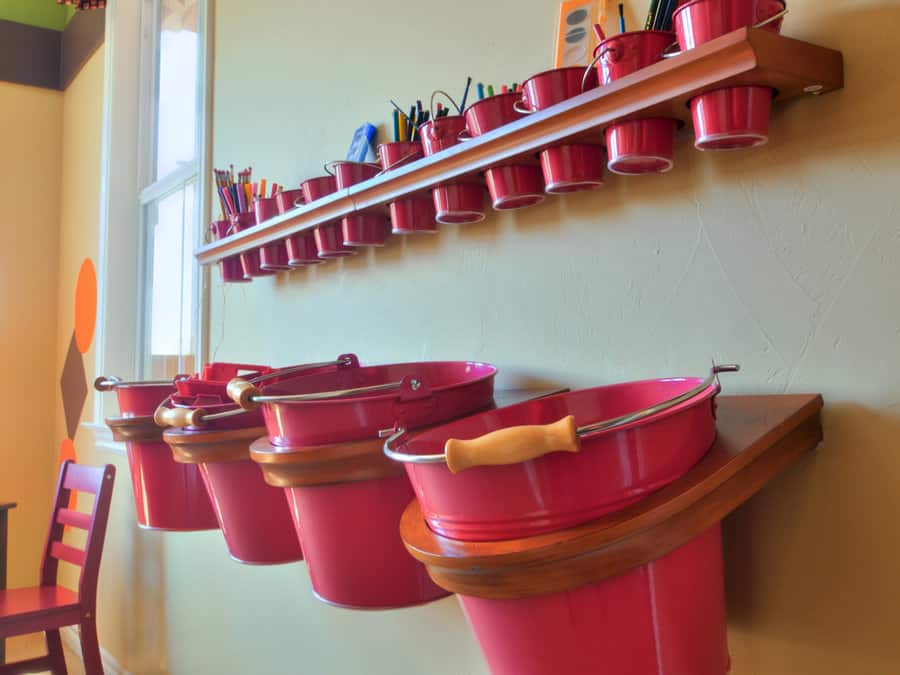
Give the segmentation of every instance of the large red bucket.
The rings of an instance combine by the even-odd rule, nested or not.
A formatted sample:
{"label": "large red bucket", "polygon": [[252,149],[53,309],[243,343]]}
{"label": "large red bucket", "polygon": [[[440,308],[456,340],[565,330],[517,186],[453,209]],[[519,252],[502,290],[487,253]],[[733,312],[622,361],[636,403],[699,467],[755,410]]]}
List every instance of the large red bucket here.
{"label": "large red bucket", "polygon": [[[427,193],[421,193],[389,203],[392,234],[432,234],[437,232],[436,212],[432,199]],[[388,171],[415,161],[425,155],[420,142],[399,141],[383,144],[378,147],[378,153],[383,171]]]}
{"label": "large red bucket", "polygon": [[[604,155],[602,146],[595,144],[567,144],[544,149],[539,155],[547,194],[560,194],[597,189],[603,185]],[[545,109],[597,86],[597,73],[592,69],[584,78],[584,68],[577,66],[545,71],[529,78],[523,85],[522,102],[516,105],[517,110],[529,113]]]}
{"label": "large red bucket", "polygon": [[715,371],[707,378],[674,378],[625,383],[555,395],[475,415],[407,437],[397,434],[385,444],[388,456],[405,464],[429,528],[442,536],[469,541],[486,541],[526,537],[571,527],[622,508],[680,477],[706,453],[715,439],[714,399],[720,389]]}
{"label": "large red bucket", "polygon": [[458,596],[493,675],[559,675],[563,674],[656,675],[724,675],[729,669],[720,528],[719,524],[665,556],[618,577],[568,591],[513,599],[489,599],[462,595]]}
{"label": "large red bucket", "polygon": [[253,409],[261,404],[270,442],[275,446],[302,447],[378,438],[380,432],[397,424],[407,429],[423,428],[483,410],[491,405],[496,368],[488,364],[473,362],[419,362],[361,367],[351,354],[333,372],[288,378],[266,386],[261,393],[252,387],[242,390],[229,388],[229,395]]}
{"label": "large red bucket", "polygon": [[100,391],[116,390],[122,417],[108,419],[107,423],[115,439],[125,442],[133,489],[138,523],[141,528],[176,531],[218,529],[217,521],[197,467],[175,463],[169,448],[162,440],[162,431],[153,422],[153,413],[162,401],[174,391],[173,383],[122,383],[110,378],[99,378],[94,386]]}
{"label": "large red bucket", "polygon": [[262,466],[269,484],[285,487],[298,515],[297,528],[303,546],[315,593],[326,602],[346,607],[383,608],[415,605],[447,594],[430,581],[423,567],[407,555],[397,532],[401,514],[414,495],[408,478],[381,453],[380,431],[399,425],[415,428],[440,422],[492,406],[495,369],[483,363],[441,362],[386,365],[362,368],[350,362],[335,373],[300,377],[264,388],[262,394],[234,382],[228,391],[247,406],[259,399],[267,421],[269,439],[255,443],[250,456]]}
{"label": "large red bucket", "polygon": [[160,426],[173,426],[163,436],[177,461],[199,467],[231,555],[237,561],[249,564],[277,564],[301,560],[302,556],[289,505],[282,490],[267,485],[258,466],[250,460],[249,445],[264,433],[262,417],[259,410],[247,411],[236,405],[226,394],[226,385],[234,378],[241,377],[254,384],[273,383],[284,377],[295,377],[302,373],[328,372],[336,367],[335,362],[300,365],[274,370],[267,366],[226,363],[206,363],[200,376],[179,379],[176,383],[177,389],[156,412],[155,419]]}
{"label": "large red bucket", "polygon": [[[749,148],[765,144],[768,140],[768,126],[773,92],[769,87],[741,86],[703,93],[690,101],[695,134],[695,147],[701,150],[728,150]],[[780,32],[785,6],[783,0],[691,0],[678,8],[673,16],[678,44],[681,50],[687,50],[745,26],[756,26],[772,32]]]}
{"label": "large red bucket", "polygon": [[[606,129],[608,160],[608,169],[616,173],[630,175],[666,172],[674,166],[673,153],[677,122],[673,120],[650,118],[616,123]],[[674,41],[674,34],[662,31],[634,31],[620,34],[606,39],[596,46],[595,57],[600,60],[597,66],[601,80],[605,84],[615,81],[662,60],[664,52]]]}
{"label": "large red bucket", "polygon": [[[475,178],[466,178],[435,187],[432,192],[437,222],[443,224],[466,224],[479,222],[485,218],[484,207],[484,188]],[[431,156],[460,143],[460,135],[466,128],[466,119],[462,116],[452,115],[431,120],[419,128],[424,156]]]}
{"label": "large red bucket", "polygon": [[[508,210],[529,207],[540,203],[545,199],[543,178],[540,167],[523,163],[514,163],[487,169],[486,174],[487,184],[494,210]],[[517,91],[485,98],[470,105],[465,112],[466,129],[473,138],[521,118],[524,113],[519,111],[516,106],[522,96]]]}
{"label": "large red bucket", "polygon": [[[220,269],[223,282],[228,283],[238,283],[252,281],[249,277],[245,276],[239,254],[223,259],[220,263]],[[210,232],[215,240],[219,240],[231,234],[231,224],[227,221],[223,220],[210,223]]]}

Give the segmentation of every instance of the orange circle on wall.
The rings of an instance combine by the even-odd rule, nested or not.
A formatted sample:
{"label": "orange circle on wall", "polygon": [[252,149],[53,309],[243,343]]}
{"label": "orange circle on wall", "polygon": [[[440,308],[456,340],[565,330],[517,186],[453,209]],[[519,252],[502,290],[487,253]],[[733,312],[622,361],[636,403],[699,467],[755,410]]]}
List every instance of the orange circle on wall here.
{"label": "orange circle on wall", "polygon": [[75,298],[75,337],[76,345],[80,353],[85,354],[90,348],[95,328],[97,304],[97,279],[94,264],[90,258],[86,258],[82,263],[77,280]]}

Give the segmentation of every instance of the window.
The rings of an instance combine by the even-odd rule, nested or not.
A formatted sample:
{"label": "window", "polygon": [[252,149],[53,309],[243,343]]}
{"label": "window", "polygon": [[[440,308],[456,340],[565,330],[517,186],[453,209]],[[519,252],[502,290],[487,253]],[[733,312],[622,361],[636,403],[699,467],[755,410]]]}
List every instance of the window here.
{"label": "window", "polygon": [[200,273],[192,254],[199,240],[202,194],[200,177],[204,118],[201,105],[204,77],[197,0],[144,0],[142,15],[143,57],[142,128],[149,131],[144,133],[139,150],[141,161],[141,276],[140,280],[141,328],[139,340],[141,376],[150,379],[165,378],[194,370],[198,344]]}

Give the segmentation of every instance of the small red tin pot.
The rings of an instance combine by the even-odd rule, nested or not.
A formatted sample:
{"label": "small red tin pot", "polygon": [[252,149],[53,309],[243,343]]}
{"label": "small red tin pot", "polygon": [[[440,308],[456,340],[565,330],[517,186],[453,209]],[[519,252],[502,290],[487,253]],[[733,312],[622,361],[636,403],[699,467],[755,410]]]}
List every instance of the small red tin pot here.
{"label": "small red tin pot", "polygon": [[[389,206],[392,234],[437,233],[434,205],[430,197],[420,195],[392,202]],[[378,147],[378,152],[382,168],[385,172],[424,157],[424,153],[421,142],[401,141],[383,144]]]}
{"label": "small red tin pot", "polygon": [[[578,525],[620,509],[682,476],[707,452],[716,437],[714,399],[721,390],[714,372],[707,378],[675,378],[625,383],[550,396],[479,414],[407,437],[397,434],[384,447],[390,458],[405,464],[429,529],[442,536],[468,541],[486,541],[529,537]],[[528,460],[508,460],[507,447],[529,447]]]}
{"label": "small red tin pot", "polygon": [[381,167],[379,164],[349,161],[334,161],[326,166],[326,170],[333,169],[337,189],[341,190],[374,177],[381,172]]}
{"label": "small red tin pot", "polygon": [[[261,268],[260,253],[260,249],[254,249],[240,254],[241,261],[243,270],[246,277],[252,277],[267,276],[275,274],[276,270],[269,270]],[[254,212],[244,212],[230,217],[232,229],[236,232],[241,232],[257,225]]]}
{"label": "small red tin pot", "polygon": [[218,529],[218,524],[197,467],[175,463],[169,448],[162,440],[162,432],[153,421],[153,412],[175,389],[171,382],[110,382],[108,378],[99,378],[94,387],[101,391],[116,390],[121,417],[106,420],[115,439],[125,442],[135,502],[138,525],[145,529],[180,531]]}
{"label": "small red tin pot", "polygon": [[390,230],[389,218],[377,213],[358,213],[342,218],[342,234],[344,246],[363,247],[379,247],[384,246]]}
{"label": "small red tin pot", "polygon": [[437,234],[436,212],[433,197],[426,194],[400,200],[390,203],[390,217],[393,234],[407,235],[412,234]]}
{"label": "small red tin pot", "polygon": [[484,205],[485,190],[483,186],[477,183],[458,183],[436,187],[431,191],[436,214],[435,218],[438,223],[445,224],[469,224],[479,222],[485,218]]}
{"label": "small red tin pot", "polygon": [[510,92],[505,94],[499,94],[476,101],[469,106],[464,113],[466,128],[470,136],[476,137],[521,118],[524,114],[516,109],[516,103],[521,100],[522,94],[518,92]]}
{"label": "small red tin pot", "polygon": [[720,525],[718,524],[666,555],[620,576],[572,590],[516,599],[491,599],[462,595],[458,596],[493,675],[547,675],[600,673],[638,675],[725,675],[729,670]]}
{"label": "small red tin pot", "polygon": [[[651,119],[647,120],[632,120],[612,125],[606,129],[606,134],[609,170],[616,173],[630,175],[665,172],[673,167],[674,138],[678,122],[674,120]],[[608,38],[599,44],[595,53],[600,60],[597,66],[602,83],[607,84],[662,60],[664,51],[674,42],[674,33],[660,31],[634,31]]]}
{"label": "small red tin pot", "polygon": [[275,196],[278,213],[283,213],[305,203],[302,189],[299,188],[280,192]]}
{"label": "small red tin pot", "polygon": [[[485,218],[484,207],[484,187],[470,179],[463,179],[453,183],[435,187],[432,192],[436,214],[435,218],[438,223],[447,224],[465,224],[479,222]],[[464,116],[448,116],[429,121],[420,128],[421,142],[425,156],[430,156],[458,144],[460,135],[466,128],[466,122]]]}
{"label": "small red tin pot", "polygon": [[695,148],[702,150],[728,150],[749,148],[765,144],[768,140],[768,126],[773,91],[768,87],[748,86],[746,87],[733,87],[705,93],[692,99],[690,103],[695,133]]}
{"label": "small red tin pot", "polygon": [[337,185],[334,176],[329,175],[308,179],[301,184],[301,191],[305,204],[309,204],[316,200],[320,199],[334,193],[337,189]]}
{"label": "small red tin pot", "polygon": [[334,258],[354,255],[358,252],[353,248],[344,244],[342,227],[340,222],[336,221],[316,227],[313,233],[318,257],[322,259]]}
{"label": "small red tin pot", "polygon": [[[546,194],[560,194],[596,189],[603,186],[604,156],[602,146],[582,143],[554,146],[541,152],[540,156]],[[516,108],[529,113],[542,110],[581,93],[584,79],[584,91],[598,87],[597,71],[591,68],[585,81],[583,68],[579,66],[545,71],[534,76],[524,83],[522,104]]]}
{"label": "small red tin pot", "polygon": [[407,164],[423,157],[424,153],[421,142],[413,141],[399,141],[379,145],[378,152],[382,170],[386,171]]}
{"label": "small red tin pot", "polygon": [[589,74],[582,89],[585,69],[581,66],[573,66],[544,71],[533,76],[524,82],[522,90],[522,102],[515,107],[522,112],[534,112],[545,109],[598,86],[597,72],[592,70]]}
{"label": "small red tin pot", "polygon": [[786,12],[783,0],[690,0],[677,8],[673,15],[673,21],[678,44],[681,50],[690,49],[745,26],[753,26],[777,33],[781,30],[783,16]]}
{"label": "small red tin pot", "polygon": [[545,191],[549,194],[562,194],[596,189],[603,186],[604,154],[602,146],[594,144],[568,144],[548,148],[540,153],[541,167],[545,184]]}
{"label": "small red tin pot", "polygon": [[325,260],[318,257],[318,250],[314,233],[308,231],[289,237],[286,243],[288,258],[288,263],[293,267],[299,267],[323,263]]}
{"label": "small red tin pot", "polygon": [[[239,255],[235,255],[224,259],[220,262],[220,269],[223,281],[226,283],[241,283],[251,281],[251,279],[245,276]],[[231,233],[231,227],[228,221],[223,220],[221,221],[216,221],[210,224],[210,231],[215,240],[219,240]]]}
{"label": "small red tin pot", "polygon": [[545,200],[545,188],[541,168],[537,166],[515,164],[489,168],[485,174],[489,193],[492,200],[492,205],[495,210],[510,210],[534,206]]}
{"label": "small red tin pot", "polygon": [[[260,247],[260,266],[262,270],[281,271],[290,269],[285,243],[284,241]],[[254,204],[256,221],[257,225],[280,214],[279,213],[276,197],[257,199]]]}
{"label": "small red tin pot", "polygon": [[608,127],[605,132],[608,156],[608,169],[615,173],[625,175],[637,175],[651,173],[663,173],[671,170],[674,165],[674,142],[678,124],[676,120],[659,118],[626,121]]}

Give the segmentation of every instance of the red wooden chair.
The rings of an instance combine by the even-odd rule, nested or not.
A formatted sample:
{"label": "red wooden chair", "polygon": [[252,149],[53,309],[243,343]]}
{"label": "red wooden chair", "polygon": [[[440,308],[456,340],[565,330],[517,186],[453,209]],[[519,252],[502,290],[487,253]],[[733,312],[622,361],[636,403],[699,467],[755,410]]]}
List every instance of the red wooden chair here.
{"label": "red wooden chair", "polygon": [[[96,604],[97,582],[109,511],[115,473],[114,466],[96,467],[82,466],[66,460],[61,469],[42,563],[40,587],[0,591],[0,638],[45,631],[48,652],[46,656],[0,666],[0,675],[12,675],[50,669],[56,675],[67,675],[59,630],[60,626],[80,625],[80,639],[86,675],[103,675],[96,625]],[[81,567],[77,593],[57,585],[58,564],[62,560]],[[71,492],[89,492],[95,495],[91,514],[68,509]],[[65,526],[87,531],[87,542],[84,550],[62,543]]]}

